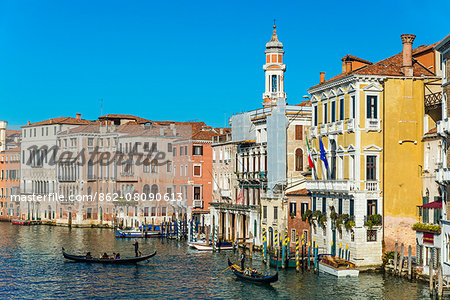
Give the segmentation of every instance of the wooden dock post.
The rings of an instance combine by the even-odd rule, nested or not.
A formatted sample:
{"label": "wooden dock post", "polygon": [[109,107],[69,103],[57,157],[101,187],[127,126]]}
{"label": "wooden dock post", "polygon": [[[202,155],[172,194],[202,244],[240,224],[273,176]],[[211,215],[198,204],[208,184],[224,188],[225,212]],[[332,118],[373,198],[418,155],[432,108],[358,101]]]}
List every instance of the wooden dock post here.
{"label": "wooden dock post", "polygon": [[402,274],[403,264],[403,260],[404,254],[403,256],[404,250],[404,245],[402,242],[401,247],[400,257],[399,266],[399,273],[398,273],[400,277]]}
{"label": "wooden dock post", "polygon": [[412,246],[410,245],[409,244],[408,251],[408,276],[409,280],[412,280],[412,258],[411,254],[412,250]]}
{"label": "wooden dock post", "polygon": [[397,267],[398,255],[397,251],[398,253],[398,243],[395,243],[394,254],[394,276],[397,272]]}
{"label": "wooden dock post", "polygon": [[437,277],[438,285],[438,289],[437,294],[438,292],[438,298],[441,299],[442,299],[443,295],[443,274],[442,265],[439,265],[437,272],[438,272]]}
{"label": "wooden dock post", "polygon": [[434,285],[433,278],[434,280],[434,270],[430,264],[429,275],[429,283],[430,295],[433,295]]}
{"label": "wooden dock post", "polygon": [[301,256],[302,262],[302,267],[301,265],[302,272],[303,274],[305,267],[305,255],[304,255],[305,253],[304,249],[305,245],[304,235],[302,234],[301,246],[302,248]]}

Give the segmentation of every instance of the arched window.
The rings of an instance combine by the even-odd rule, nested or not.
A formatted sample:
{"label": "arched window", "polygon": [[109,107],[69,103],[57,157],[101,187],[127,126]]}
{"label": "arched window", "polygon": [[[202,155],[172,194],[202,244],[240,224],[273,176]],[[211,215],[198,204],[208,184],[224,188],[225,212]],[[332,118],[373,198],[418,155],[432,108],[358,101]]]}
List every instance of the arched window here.
{"label": "arched window", "polygon": [[331,179],[336,179],[336,162],[337,164],[336,157],[336,148],[337,150],[336,141],[334,140],[330,140],[331,154]]}
{"label": "arched window", "polygon": [[158,186],[155,184],[153,184],[151,188],[151,192],[156,198],[156,194],[158,193]]}
{"label": "arched window", "polygon": [[150,186],[147,184],[146,183],[143,187],[143,193],[147,196],[149,195],[150,191]]}
{"label": "arched window", "polygon": [[88,187],[87,192],[88,195],[91,195],[92,191],[91,187]]}
{"label": "arched window", "polygon": [[295,170],[298,171],[303,171],[303,150],[301,148],[297,148],[295,154]]}

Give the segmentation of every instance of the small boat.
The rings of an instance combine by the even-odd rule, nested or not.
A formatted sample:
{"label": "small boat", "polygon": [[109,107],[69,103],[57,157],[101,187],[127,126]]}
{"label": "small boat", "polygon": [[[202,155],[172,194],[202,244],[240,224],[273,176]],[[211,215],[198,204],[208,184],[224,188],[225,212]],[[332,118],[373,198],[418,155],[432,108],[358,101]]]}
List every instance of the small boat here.
{"label": "small boat", "polygon": [[129,230],[124,230],[118,229],[115,236],[118,238],[145,238],[160,237],[161,233],[158,231],[143,231],[135,229]]}
{"label": "small boat", "polygon": [[62,251],[64,258],[75,261],[80,262],[92,263],[113,264],[135,264],[135,263],[147,260],[156,255],[156,251],[151,254],[138,257],[121,258],[117,259],[109,258],[95,258],[93,257],[87,258],[86,255],[74,255],[66,253],[64,248],[62,248]]}
{"label": "small boat", "polygon": [[231,262],[228,258],[228,264],[230,268],[233,272],[238,278],[238,279],[245,280],[250,282],[257,283],[269,284],[277,281],[278,279],[278,272],[277,272],[273,275],[264,275],[260,273],[256,273],[255,275],[249,275],[245,274],[245,272],[241,270],[240,266],[231,263]]}
{"label": "small boat", "polygon": [[355,268],[355,265],[349,261],[335,256],[328,255],[323,257],[319,262],[319,271],[330,274],[334,276],[341,277],[358,277],[359,273],[359,270]]}
{"label": "small boat", "polygon": [[195,245],[206,245],[210,244],[206,242],[206,239],[201,239],[203,240],[199,240],[195,242],[189,242],[188,245],[189,247],[194,248],[195,248]]}
{"label": "small boat", "polygon": [[[201,251],[214,251],[212,243],[207,244],[205,243],[193,243],[192,246],[193,247],[198,250]],[[232,243],[228,242],[217,242],[216,245],[216,250],[221,250],[219,251],[226,250],[233,250],[233,246]]]}
{"label": "small boat", "polygon": [[26,220],[12,219],[11,222],[12,224],[17,225],[22,225],[27,226],[31,225],[31,221]]}

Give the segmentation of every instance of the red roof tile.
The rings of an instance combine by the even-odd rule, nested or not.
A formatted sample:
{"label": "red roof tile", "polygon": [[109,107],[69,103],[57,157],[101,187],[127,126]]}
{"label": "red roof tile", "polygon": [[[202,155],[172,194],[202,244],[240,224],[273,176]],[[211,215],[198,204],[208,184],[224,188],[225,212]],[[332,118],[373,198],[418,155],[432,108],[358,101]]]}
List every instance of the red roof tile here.
{"label": "red roof tile", "polygon": [[308,195],[308,192],[306,188],[302,189],[296,190],[295,191],[291,191],[286,193],[288,195]]}
{"label": "red roof tile", "polygon": [[[324,82],[314,86],[309,89],[311,89],[327,83],[329,83],[348,76],[355,75],[371,75],[394,76],[404,76],[402,69],[402,51],[400,53],[372,64],[361,67],[348,73],[343,73],[339,74]],[[430,45],[422,45],[418,47],[413,50],[413,76],[417,77],[428,76],[435,76],[435,74],[417,61],[414,57],[428,50],[432,50],[435,44]]]}
{"label": "red roof tile", "polygon": [[95,122],[83,119],[79,119],[71,117],[58,117],[56,118],[50,119],[38,122],[32,123],[31,124],[22,126],[23,127],[35,126],[42,125],[61,124],[80,125],[85,125],[94,124]]}
{"label": "red roof tile", "polygon": [[352,55],[347,54],[346,56],[341,59],[341,61],[357,61],[367,64],[372,64],[372,62],[362,59]]}

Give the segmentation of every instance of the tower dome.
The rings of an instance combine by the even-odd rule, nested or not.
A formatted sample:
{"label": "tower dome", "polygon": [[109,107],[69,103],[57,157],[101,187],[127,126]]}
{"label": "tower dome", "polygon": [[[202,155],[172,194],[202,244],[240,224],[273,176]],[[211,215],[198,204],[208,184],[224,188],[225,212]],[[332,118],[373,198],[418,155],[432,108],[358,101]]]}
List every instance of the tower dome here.
{"label": "tower dome", "polygon": [[277,48],[282,49],[283,47],[283,45],[278,39],[276,31],[276,25],[273,25],[273,33],[271,39],[267,44],[266,42],[266,48],[268,49]]}

